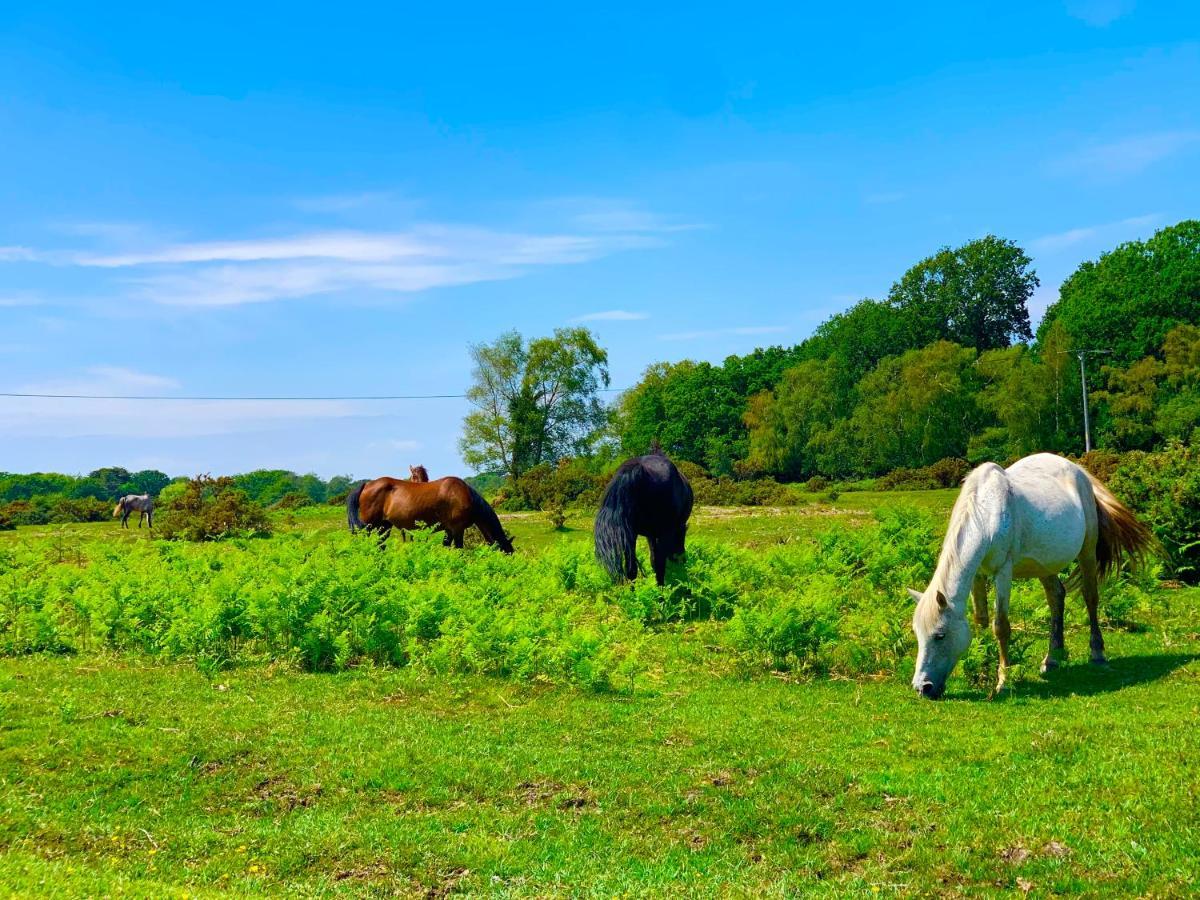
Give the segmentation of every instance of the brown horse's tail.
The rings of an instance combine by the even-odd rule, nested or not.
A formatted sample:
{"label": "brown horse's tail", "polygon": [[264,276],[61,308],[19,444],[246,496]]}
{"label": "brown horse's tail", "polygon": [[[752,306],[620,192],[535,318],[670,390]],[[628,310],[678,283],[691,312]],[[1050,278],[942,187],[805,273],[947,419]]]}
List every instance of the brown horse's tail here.
{"label": "brown horse's tail", "polygon": [[1102,482],[1088,473],[1096,503],[1098,523],[1098,537],[1096,551],[1099,575],[1102,579],[1115,572],[1126,562],[1134,569],[1140,568],[1157,548],[1158,543],[1149,527],[1136,518],[1133,512],[1114,496]]}
{"label": "brown horse's tail", "polygon": [[349,493],[346,501],[348,525],[352,534],[358,530],[367,527],[361,519],[359,515],[359,507],[361,494],[367,483],[363,482]]}
{"label": "brown horse's tail", "polygon": [[480,531],[486,541],[490,544],[497,546],[505,553],[510,554],[514,552],[511,538],[506,534],[496,512],[481,494],[468,484],[467,487],[470,495],[472,516],[472,522]]}

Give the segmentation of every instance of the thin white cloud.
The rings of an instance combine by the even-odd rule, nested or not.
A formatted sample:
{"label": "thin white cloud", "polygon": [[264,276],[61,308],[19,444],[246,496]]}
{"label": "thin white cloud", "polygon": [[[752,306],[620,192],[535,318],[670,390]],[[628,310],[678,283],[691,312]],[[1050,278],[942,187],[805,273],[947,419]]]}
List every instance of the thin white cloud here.
{"label": "thin white cloud", "polygon": [[1200,131],[1164,131],[1132,136],[1116,141],[1092,145],[1049,163],[1049,172],[1059,175],[1077,175],[1102,178],[1114,178],[1136,174],[1161,161],[1200,144]]}
{"label": "thin white cloud", "polygon": [[1053,234],[1045,235],[1030,241],[1029,248],[1035,252],[1045,254],[1056,253],[1093,240],[1115,238],[1124,233],[1130,233],[1153,225],[1162,219],[1162,215],[1156,213],[1133,217],[1114,222],[1076,228]]}
{"label": "thin white cloud", "polygon": [[1069,15],[1080,20],[1093,27],[1104,27],[1131,12],[1135,6],[1135,0],[1066,0],[1065,6]]}
{"label": "thin white cloud", "polygon": [[331,232],[274,239],[178,244],[147,251],[112,255],[81,254],[75,257],[75,264],[88,267],[119,268],[161,264],[223,262],[252,262],[299,259],[325,259],[355,262],[383,262],[406,258],[435,255],[439,252],[435,244],[420,242],[411,235],[399,234],[373,234],[357,232]]}
{"label": "thin white cloud", "polygon": [[634,230],[593,233],[524,233],[473,227],[426,224],[401,232],[330,231],[241,240],[175,243],[113,251],[36,251],[17,247],[8,258],[35,259],[57,265],[120,271],[139,297],[162,304],[207,307],[263,302],[350,290],[408,293],[442,287],[518,277],[533,268],[583,263],[623,251],[663,246],[658,234]]}
{"label": "thin white cloud", "polygon": [[31,248],[20,246],[0,246],[0,262],[13,262],[34,261],[38,259],[38,254]]}
{"label": "thin white cloud", "polygon": [[40,297],[34,294],[26,292],[19,292],[5,295],[0,295],[0,308],[6,308],[36,306],[41,305],[42,301]]}
{"label": "thin white cloud", "polygon": [[571,225],[589,232],[618,233],[665,234],[708,228],[705,224],[680,221],[675,217],[666,216],[647,210],[635,201],[623,198],[575,196],[555,198],[540,205],[546,210],[564,215]]}
{"label": "thin white cloud", "polygon": [[636,312],[617,309],[589,313],[574,317],[569,321],[576,322],[605,321],[637,321],[649,319],[649,314],[644,312]]}
{"label": "thin white cloud", "polygon": [[867,194],[864,198],[865,203],[873,205],[880,205],[896,203],[907,198],[908,194],[906,191],[886,191]]}
{"label": "thin white cloud", "polygon": [[764,335],[784,332],[788,329],[784,326],[739,326],[728,328],[679,332],[660,335],[660,339],[666,341],[686,341],[728,336]]}
{"label": "thin white cloud", "polygon": [[156,374],[142,372],[122,366],[100,365],[87,368],[81,374],[69,377],[28,383],[17,390],[22,393],[71,394],[160,394],[180,387],[179,382],[173,378]]}

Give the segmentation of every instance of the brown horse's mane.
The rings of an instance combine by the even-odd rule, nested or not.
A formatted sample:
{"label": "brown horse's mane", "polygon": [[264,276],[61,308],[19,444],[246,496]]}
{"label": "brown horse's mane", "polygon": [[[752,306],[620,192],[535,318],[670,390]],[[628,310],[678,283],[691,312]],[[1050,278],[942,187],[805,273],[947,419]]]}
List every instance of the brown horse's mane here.
{"label": "brown horse's mane", "polygon": [[419,464],[414,466],[410,466],[410,477],[408,480],[413,483],[427,483],[431,480],[427,469],[422,465]]}

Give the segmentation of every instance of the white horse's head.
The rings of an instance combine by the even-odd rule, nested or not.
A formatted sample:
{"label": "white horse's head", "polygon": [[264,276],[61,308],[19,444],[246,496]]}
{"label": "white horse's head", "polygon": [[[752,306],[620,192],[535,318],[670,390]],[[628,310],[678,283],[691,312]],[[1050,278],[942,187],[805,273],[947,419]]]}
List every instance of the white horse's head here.
{"label": "white horse's head", "polygon": [[918,644],[918,653],[912,685],[919,695],[937,700],[944,692],[947,679],[972,640],[972,631],[963,612],[950,603],[940,589],[930,585],[923,594],[910,589],[909,593],[916,602],[913,618],[913,628]]}

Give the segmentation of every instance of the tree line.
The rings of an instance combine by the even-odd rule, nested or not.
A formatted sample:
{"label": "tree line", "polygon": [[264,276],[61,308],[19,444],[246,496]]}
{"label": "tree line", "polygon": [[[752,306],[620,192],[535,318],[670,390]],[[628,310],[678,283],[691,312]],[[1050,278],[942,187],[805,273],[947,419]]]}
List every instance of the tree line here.
{"label": "tree line", "polygon": [[[187,478],[173,478],[158,470],[129,471],[120,467],[105,467],[80,476],[51,473],[0,473],[0,527],[83,521],[100,521],[109,518],[116,499],[127,494],[145,494],[164,499],[173,493],[182,494],[189,483]],[[264,507],[279,506],[294,507],[341,501],[355,482],[347,475],[338,475],[326,481],[311,473],[302,475],[286,470],[256,470],[227,479],[231,489],[240,492],[249,501]]]}
{"label": "tree line", "polygon": [[1037,450],[1083,452],[1082,396],[1077,350],[1102,351],[1089,357],[1093,443],[1114,450],[1153,449],[1173,439],[1190,441],[1200,423],[1200,222],[1189,219],[1086,261],[1066,280],[1034,333],[1027,303],[1040,283],[1030,258],[1015,242],[991,235],[934,253],[906,270],[883,299],[867,298],[827,320],[799,345],[759,349],[716,365],[705,362],[656,363],[611,406],[599,396],[609,382],[607,354],[585,328],[564,329],[527,343],[515,331],[471,350],[475,366],[460,449],[469,465],[520,482],[525,473],[573,458],[598,471],[657,442],[676,460],[690,462],[717,476],[783,479],[872,477],[903,467],[923,467],[947,458],[1004,462]]}

